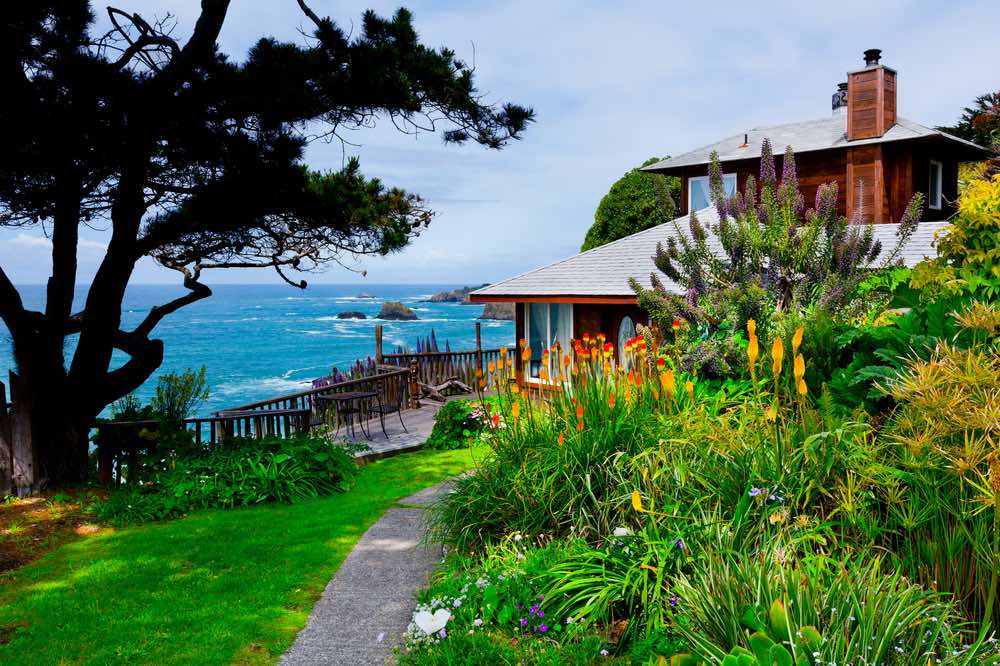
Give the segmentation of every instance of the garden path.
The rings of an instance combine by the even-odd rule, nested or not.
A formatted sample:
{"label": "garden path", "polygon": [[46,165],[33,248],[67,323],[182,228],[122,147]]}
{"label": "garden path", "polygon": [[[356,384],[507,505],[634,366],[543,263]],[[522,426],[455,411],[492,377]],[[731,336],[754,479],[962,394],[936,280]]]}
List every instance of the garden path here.
{"label": "garden path", "polygon": [[333,577],[314,608],[306,626],[280,661],[281,666],[313,666],[327,664],[342,666],[379,665],[391,660],[393,646],[398,644],[411,619],[417,591],[426,586],[431,572],[442,556],[441,546],[422,543],[427,528],[425,508],[448,489],[447,481],[402,500],[382,516],[362,537]]}

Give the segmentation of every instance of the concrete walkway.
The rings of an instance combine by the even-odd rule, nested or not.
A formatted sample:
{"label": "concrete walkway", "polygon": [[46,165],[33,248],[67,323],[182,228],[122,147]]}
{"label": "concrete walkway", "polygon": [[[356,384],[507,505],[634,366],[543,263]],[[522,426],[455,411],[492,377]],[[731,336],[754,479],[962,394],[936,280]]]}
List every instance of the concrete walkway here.
{"label": "concrete walkway", "polygon": [[400,506],[390,509],[365,533],[337,571],[314,608],[306,625],[279,663],[284,666],[336,665],[343,666],[380,665],[391,661],[393,646],[398,644],[412,617],[416,592],[426,586],[431,572],[442,556],[441,548],[420,543],[426,531],[425,512],[421,507],[431,503],[449,488],[446,481],[400,501]]}

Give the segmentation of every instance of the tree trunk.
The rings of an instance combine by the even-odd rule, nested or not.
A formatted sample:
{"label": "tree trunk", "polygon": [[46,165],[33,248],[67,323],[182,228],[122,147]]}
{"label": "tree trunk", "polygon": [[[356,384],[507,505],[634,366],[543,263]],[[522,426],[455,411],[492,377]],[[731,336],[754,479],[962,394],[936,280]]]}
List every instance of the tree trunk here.
{"label": "tree trunk", "polygon": [[64,391],[65,375],[60,372],[47,373],[22,367],[22,375],[11,373],[12,412],[11,417],[11,439],[13,458],[12,480],[16,494],[22,496],[36,492],[48,486],[77,483],[85,479],[88,448],[89,429],[93,419],[81,415],[74,407],[74,399]]}

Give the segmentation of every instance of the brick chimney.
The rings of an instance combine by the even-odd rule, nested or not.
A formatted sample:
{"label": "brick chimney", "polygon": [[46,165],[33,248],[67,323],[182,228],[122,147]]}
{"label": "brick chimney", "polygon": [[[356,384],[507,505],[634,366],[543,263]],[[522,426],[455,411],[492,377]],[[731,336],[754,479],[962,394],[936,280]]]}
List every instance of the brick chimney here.
{"label": "brick chimney", "polygon": [[847,140],[867,139],[880,137],[896,123],[896,71],[880,64],[881,52],[878,48],[864,51],[865,68],[848,73],[847,108]]}

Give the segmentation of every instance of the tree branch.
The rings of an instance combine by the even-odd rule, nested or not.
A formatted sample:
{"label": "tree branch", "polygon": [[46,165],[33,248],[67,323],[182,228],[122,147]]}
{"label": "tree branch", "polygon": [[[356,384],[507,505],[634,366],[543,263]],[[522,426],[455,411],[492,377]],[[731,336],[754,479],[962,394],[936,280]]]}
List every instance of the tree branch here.
{"label": "tree branch", "polygon": [[199,282],[201,267],[197,265],[191,270],[181,266],[166,266],[182,273],[184,277],[183,285],[191,291],[184,296],[180,297],[160,306],[154,306],[144,320],[130,334],[146,338],[163,318],[187,305],[211,296],[212,292],[210,288]]}

